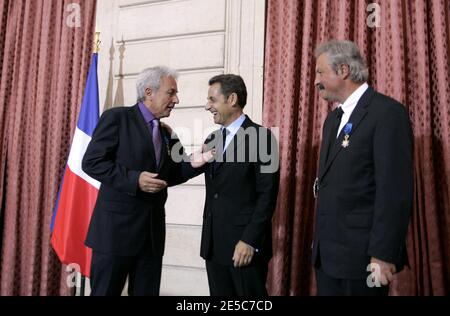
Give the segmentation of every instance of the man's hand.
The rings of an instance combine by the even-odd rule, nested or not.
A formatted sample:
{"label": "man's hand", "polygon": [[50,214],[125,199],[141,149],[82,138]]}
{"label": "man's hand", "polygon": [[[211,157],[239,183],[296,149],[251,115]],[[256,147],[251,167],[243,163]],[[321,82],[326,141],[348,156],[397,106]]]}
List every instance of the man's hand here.
{"label": "man's hand", "polygon": [[396,268],[394,264],[383,261],[372,257],[371,259],[371,263],[376,264],[380,267],[380,281],[381,285],[385,286],[389,284],[393,280],[393,276],[396,272]]}
{"label": "man's hand", "polygon": [[192,167],[194,168],[198,168],[202,166],[213,158],[216,152],[215,148],[211,150],[206,152],[207,146],[206,144],[203,144],[201,149],[198,150],[193,153],[190,157],[190,162]]}
{"label": "man's hand", "polygon": [[140,173],[138,183],[139,181],[139,188],[144,192],[152,193],[156,193],[167,187],[167,183],[165,181],[155,178],[159,175],[145,171]]}
{"label": "man's hand", "polygon": [[232,260],[234,261],[234,267],[241,267],[249,265],[253,257],[255,251],[254,248],[242,241],[239,241],[236,245]]}

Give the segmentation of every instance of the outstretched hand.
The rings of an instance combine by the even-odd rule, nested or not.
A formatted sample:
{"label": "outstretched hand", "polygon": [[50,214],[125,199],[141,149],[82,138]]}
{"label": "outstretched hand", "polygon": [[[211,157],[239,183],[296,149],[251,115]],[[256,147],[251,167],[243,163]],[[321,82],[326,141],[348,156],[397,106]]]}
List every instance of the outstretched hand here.
{"label": "outstretched hand", "polygon": [[201,149],[198,150],[194,152],[193,153],[190,157],[190,161],[191,165],[193,168],[197,168],[201,167],[208,162],[213,159],[216,152],[216,150],[212,149],[208,151],[206,151],[207,147],[207,145],[203,144]]}

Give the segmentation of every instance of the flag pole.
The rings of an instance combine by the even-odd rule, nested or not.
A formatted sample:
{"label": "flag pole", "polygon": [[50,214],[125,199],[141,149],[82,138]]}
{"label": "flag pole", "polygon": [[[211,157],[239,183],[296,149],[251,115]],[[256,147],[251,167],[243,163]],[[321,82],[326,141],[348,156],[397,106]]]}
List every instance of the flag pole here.
{"label": "flag pole", "polygon": [[101,41],[100,40],[100,32],[95,32],[94,43],[93,42],[94,46],[93,51],[94,53],[98,53],[100,49],[100,45]]}
{"label": "flag pole", "polygon": [[[100,32],[95,32],[95,33],[93,45],[93,53],[98,53],[100,49],[100,45],[101,41],[100,40]],[[80,273],[81,277],[80,296],[85,296],[86,278],[83,274]]]}
{"label": "flag pole", "polygon": [[85,296],[85,290],[86,280],[85,276],[80,273],[81,277],[81,284],[79,296]]}

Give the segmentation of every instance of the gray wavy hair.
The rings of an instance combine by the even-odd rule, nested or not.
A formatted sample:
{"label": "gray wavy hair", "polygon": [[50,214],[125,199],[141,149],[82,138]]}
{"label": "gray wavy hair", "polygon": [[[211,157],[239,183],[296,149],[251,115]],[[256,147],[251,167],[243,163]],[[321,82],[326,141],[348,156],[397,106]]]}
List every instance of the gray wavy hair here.
{"label": "gray wavy hair", "polygon": [[172,77],[177,80],[178,76],[178,72],[175,70],[165,66],[158,66],[154,67],[145,69],[138,75],[136,83],[137,98],[137,102],[141,102],[145,100],[145,89],[150,88],[154,91],[158,91],[161,83],[161,79],[167,76]]}
{"label": "gray wavy hair", "polygon": [[315,51],[315,57],[318,58],[321,54],[326,53],[329,58],[330,65],[337,74],[340,65],[345,64],[349,66],[349,76],[352,81],[358,83],[366,82],[368,78],[368,70],[357,46],[354,42],[346,40],[330,40],[319,45]]}

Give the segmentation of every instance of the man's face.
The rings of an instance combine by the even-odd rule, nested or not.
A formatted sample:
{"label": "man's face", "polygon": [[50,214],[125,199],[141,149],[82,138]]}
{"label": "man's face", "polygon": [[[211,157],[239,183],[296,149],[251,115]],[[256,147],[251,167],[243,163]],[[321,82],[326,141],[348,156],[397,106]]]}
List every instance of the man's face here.
{"label": "man's face", "polygon": [[329,62],[329,58],[327,54],[323,53],[317,58],[316,65],[316,73],[314,85],[318,88],[320,97],[324,99],[329,102],[342,102],[340,95],[342,92],[344,81],[341,76],[334,71],[331,66]]}
{"label": "man's face", "polygon": [[205,109],[213,114],[214,122],[221,125],[226,126],[232,123],[233,119],[233,114],[235,111],[233,105],[230,101],[232,99],[231,96],[226,100],[225,97],[221,92],[221,87],[220,83],[215,83],[209,87],[207,101],[208,99]]}
{"label": "man's face", "polygon": [[149,98],[151,98],[151,104],[149,108],[156,118],[161,118],[170,116],[171,111],[179,101],[177,94],[178,93],[176,80],[173,77],[167,76],[162,78],[158,91],[153,91],[148,87],[146,91]]}

